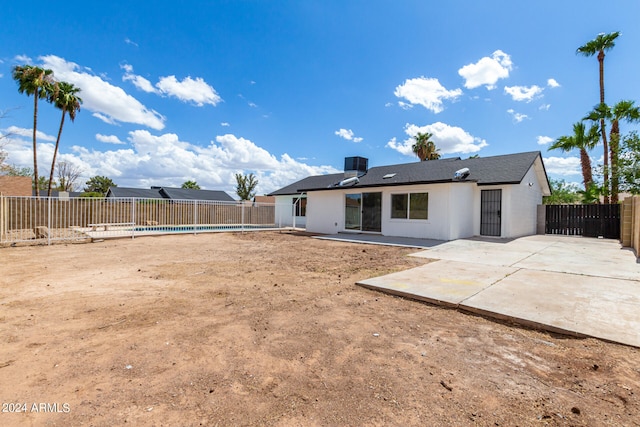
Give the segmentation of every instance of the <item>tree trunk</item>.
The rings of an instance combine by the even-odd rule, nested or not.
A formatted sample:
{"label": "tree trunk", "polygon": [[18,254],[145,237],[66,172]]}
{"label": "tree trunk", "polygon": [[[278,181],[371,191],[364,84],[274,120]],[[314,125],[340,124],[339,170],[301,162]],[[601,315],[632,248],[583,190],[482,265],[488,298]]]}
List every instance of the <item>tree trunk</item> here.
{"label": "tree trunk", "polygon": [[615,118],[612,122],[612,126],[610,136],[610,145],[611,171],[611,203],[615,204],[618,203],[619,184],[618,165],[618,155],[620,138],[619,129],[619,121]]}
{"label": "tree trunk", "polygon": [[590,158],[585,148],[580,148],[580,159],[585,190],[588,191],[589,185],[593,182],[592,173],[591,163]]}
{"label": "tree trunk", "polygon": [[[603,179],[604,201],[605,205],[609,203],[609,196],[610,192],[609,185],[609,152],[605,128],[605,121],[603,117],[600,122],[603,144],[604,157],[603,172]],[[604,83],[604,61],[605,55],[603,50],[600,50],[598,55],[599,67],[600,98],[600,103],[604,104],[605,100]]]}
{"label": "tree trunk", "polygon": [[47,197],[51,197],[52,186],[57,154],[65,117],[66,110],[63,107],[62,112],[62,116],[58,134],[54,150],[52,163],[50,172],[50,176],[49,180],[48,187]]}
{"label": "tree trunk", "polygon": [[39,180],[37,160],[37,152],[36,137],[37,123],[38,101],[38,96],[39,94],[37,89],[34,94],[34,113],[33,136],[33,152],[34,174],[34,179],[35,195],[38,200],[39,198]]}

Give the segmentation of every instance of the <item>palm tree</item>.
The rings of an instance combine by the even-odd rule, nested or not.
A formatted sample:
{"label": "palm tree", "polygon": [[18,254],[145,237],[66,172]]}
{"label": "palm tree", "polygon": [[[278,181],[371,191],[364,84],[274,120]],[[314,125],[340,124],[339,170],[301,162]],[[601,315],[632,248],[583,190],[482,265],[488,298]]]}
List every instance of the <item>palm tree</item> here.
{"label": "palm tree", "polygon": [[12,76],[19,86],[19,93],[25,93],[29,96],[34,95],[34,114],[33,137],[34,182],[36,185],[36,197],[39,198],[39,193],[37,190],[37,184],[39,181],[37,161],[36,133],[37,127],[38,99],[45,98],[53,91],[53,70],[45,69],[28,65],[13,67]]}
{"label": "palm tree", "polygon": [[439,150],[436,146],[434,142],[429,139],[434,135],[428,133],[419,133],[414,136],[415,142],[412,146],[413,153],[420,158],[420,161],[433,160],[440,158]]}
{"label": "palm tree", "polygon": [[[588,57],[596,55],[599,63],[600,104],[605,104],[604,79],[604,67],[605,51],[612,49],[615,45],[615,39],[620,35],[619,31],[607,34],[601,33],[594,39],[577,49],[576,53]],[[609,203],[608,191],[609,185],[608,157],[609,157],[605,128],[605,121],[602,117],[600,120],[601,134],[603,142],[604,158],[604,168],[603,175],[604,175],[605,203]]]}
{"label": "palm tree", "polygon": [[611,126],[610,137],[611,176],[611,203],[618,203],[619,182],[618,169],[618,159],[620,138],[619,121],[624,120],[628,122],[636,122],[640,121],[640,108],[635,106],[634,101],[624,100],[615,104],[610,111]]}
{"label": "palm tree", "polygon": [[574,124],[573,129],[574,133],[570,136],[563,136],[557,139],[549,148],[549,150],[558,149],[567,152],[577,149],[580,151],[580,159],[585,191],[588,191],[589,187],[593,184],[591,161],[587,150],[594,148],[597,144],[600,136],[596,125],[591,126],[587,133],[584,123],[582,121]]}
{"label": "palm tree", "polygon": [[72,122],[75,120],[76,115],[80,110],[80,106],[82,103],[82,99],[77,95],[81,90],[72,84],[65,82],[56,83],[57,89],[51,92],[48,100],[53,103],[55,107],[60,109],[62,111],[62,115],[60,125],[54,150],[48,188],[47,197],[51,196],[53,178],[59,144],[66,114],[68,114]]}

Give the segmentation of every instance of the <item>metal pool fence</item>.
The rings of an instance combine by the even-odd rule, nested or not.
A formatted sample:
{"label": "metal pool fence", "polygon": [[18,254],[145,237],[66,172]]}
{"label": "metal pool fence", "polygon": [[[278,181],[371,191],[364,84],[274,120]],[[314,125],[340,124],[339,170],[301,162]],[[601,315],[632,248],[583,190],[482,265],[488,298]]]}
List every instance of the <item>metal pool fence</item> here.
{"label": "metal pool fence", "polygon": [[290,222],[290,218],[277,218],[275,204],[246,202],[229,202],[194,200],[147,199],[139,198],[54,198],[14,197],[0,196],[0,244],[5,245],[20,242],[31,242],[37,244],[49,244],[56,241],[80,241],[98,238],[133,237],[145,235],[231,231],[242,231],[286,228],[282,225]]}

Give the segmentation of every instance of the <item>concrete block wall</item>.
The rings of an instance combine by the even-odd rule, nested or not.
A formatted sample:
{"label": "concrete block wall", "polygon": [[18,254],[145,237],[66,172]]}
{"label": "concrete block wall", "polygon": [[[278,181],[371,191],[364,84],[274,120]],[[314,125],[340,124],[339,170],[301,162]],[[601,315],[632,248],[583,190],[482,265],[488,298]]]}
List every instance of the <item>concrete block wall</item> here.
{"label": "concrete block wall", "polygon": [[621,242],[623,247],[630,247],[634,249],[636,253],[636,257],[640,255],[640,196],[626,197],[622,202],[621,223]]}
{"label": "concrete block wall", "polygon": [[32,181],[31,177],[17,176],[0,176],[0,195],[9,196],[17,196],[32,197]]}

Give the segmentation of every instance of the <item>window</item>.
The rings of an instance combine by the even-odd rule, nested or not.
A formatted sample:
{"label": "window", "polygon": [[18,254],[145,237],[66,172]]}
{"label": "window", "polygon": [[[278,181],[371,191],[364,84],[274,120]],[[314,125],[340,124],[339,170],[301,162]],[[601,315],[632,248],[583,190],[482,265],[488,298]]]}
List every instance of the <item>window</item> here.
{"label": "window", "polygon": [[410,193],[406,194],[391,194],[391,218],[400,219],[420,219],[424,220],[428,219],[428,193]]}
{"label": "window", "polygon": [[307,201],[306,197],[301,197],[303,198],[294,198],[292,202],[295,212],[295,216],[301,217],[305,217],[306,215],[306,211]]}

